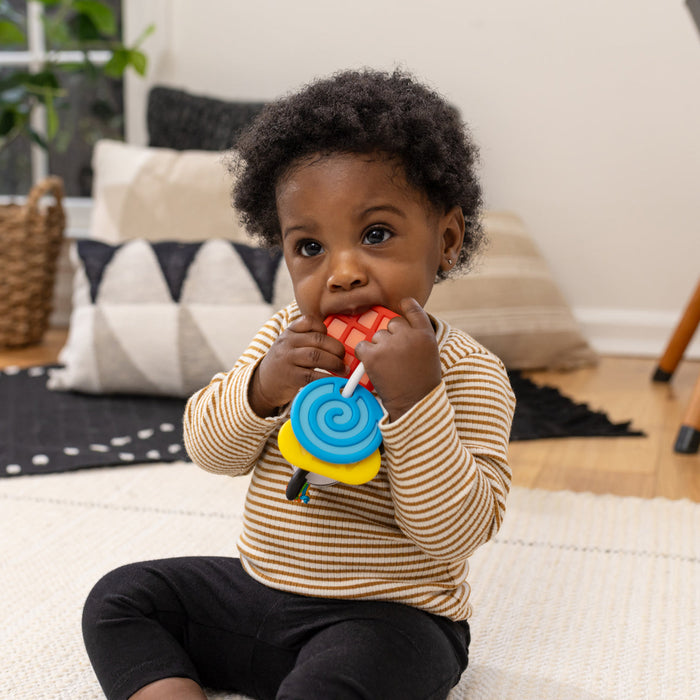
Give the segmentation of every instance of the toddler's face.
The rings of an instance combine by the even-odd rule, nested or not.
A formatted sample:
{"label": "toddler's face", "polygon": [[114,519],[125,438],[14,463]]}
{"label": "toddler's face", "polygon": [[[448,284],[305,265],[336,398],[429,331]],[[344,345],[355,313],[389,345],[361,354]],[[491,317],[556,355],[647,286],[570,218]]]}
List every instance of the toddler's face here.
{"label": "toddler's face", "polygon": [[334,154],[303,159],[277,185],[277,210],[281,229],[284,255],[293,283],[296,298],[302,313],[322,319],[333,313],[358,314],[377,304],[400,313],[399,302],[406,297],[414,297],[422,306],[428,300],[438,269],[448,269],[457,258],[461,246],[464,226],[460,208],[456,208],[446,214],[437,213],[423,195],[407,183],[401,166],[380,156]]}

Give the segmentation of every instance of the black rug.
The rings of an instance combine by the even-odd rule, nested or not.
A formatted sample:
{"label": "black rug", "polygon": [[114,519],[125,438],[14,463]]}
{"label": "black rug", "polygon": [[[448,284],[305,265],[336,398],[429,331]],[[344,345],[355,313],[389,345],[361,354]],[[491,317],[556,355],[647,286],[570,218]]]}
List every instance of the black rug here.
{"label": "black rug", "polygon": [[509,372],[509,376],[517,401],[511,433],[511,440],[528,440],[548,438],[579,437],[644,437],[644,432],[631,429],[631,421],[616,423],[611,422],[605,413],[590,409],[587,404],[577,403],[560,393],[558,389],[544,385],[538,385],[518,372]]}
{"label": "black rug", "polygon": [[168,462],[186,459],[182,438],[182,418],[185,401],[181,399],[127,395],[99,396],[67,392],[52,391],[46,388],[47,367],[36,367],[11,373],[0,371],[0,476],[55,473],[90,467],[120,465],[149,462]]}
{"label": "black rug", "polygon": [[[185,404],[184,399],[121,395],[99,396],[47,390],[46,385],[47,367],[35,367],[27,370],[0,370],[0,477],[63,472],[84,468],[154,462],[170,462],[187,458],[183,445],[181,420]],[[515,372],[509,375],[518,401],[510,440],[522,440],[574,436],[638,436],[644,434],[630,429],[629,423],[612,424],[603,413],[592,411],[585,405],[575,403],[552,388],[539,386]]]}

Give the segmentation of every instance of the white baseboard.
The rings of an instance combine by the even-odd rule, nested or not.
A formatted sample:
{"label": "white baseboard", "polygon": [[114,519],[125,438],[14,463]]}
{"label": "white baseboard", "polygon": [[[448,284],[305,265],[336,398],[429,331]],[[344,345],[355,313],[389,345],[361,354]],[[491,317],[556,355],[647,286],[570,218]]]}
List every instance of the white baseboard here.
{"label": "white baseboard", "polygon": [[[572,310],[580,325],[583,333],[595,350],[602,355],[652,357],[660,358],[682,314],[682,310],[675,312],[579,307]],[[700,331],[697,330],[684,354],[685,359],[700,359]]]}

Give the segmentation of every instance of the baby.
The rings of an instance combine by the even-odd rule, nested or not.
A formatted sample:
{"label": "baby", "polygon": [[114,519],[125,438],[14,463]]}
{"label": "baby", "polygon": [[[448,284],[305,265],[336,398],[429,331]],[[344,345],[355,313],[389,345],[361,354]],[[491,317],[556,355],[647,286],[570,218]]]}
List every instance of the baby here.
{"label": "baby", "polygon": [[[231,370],[219,374],[189,400],[184,419],[185,443],[193,462],[208,471],[233,476],[252,473],[237,558],[192,557],[128,565],[109,574],[93,589],[84,612],[84,637],[98,677],[109,698],[204,698],[203,686],[259,698],[375,698],[379,700],[445,698],[467,666],[469,635],[468,557],[498,532],[511,480],[506,451],[515,401],[502,363],[472,337],[423,311],[435,282],[470,263],[481,242],[480,189],[475,173],[476,149],[455,108],[407,74],[367,71],[345,72],[314,83],[268,106],[237,144],[235,202],[250,232],[268,245],[281,247],[294,286],[295,302],[273,315]],[[308,503],[286,499],[285,489],[294,471],[278,449],[277,434],[298,391],[316,378],[344,372],[344,345],[325,331],[324,319],[333,314],[358,315],[380,305],[398,314],[385,328],[355,347],[384,411],[379,426],[383,443],[379,474],[366,484],[310,486]]]}

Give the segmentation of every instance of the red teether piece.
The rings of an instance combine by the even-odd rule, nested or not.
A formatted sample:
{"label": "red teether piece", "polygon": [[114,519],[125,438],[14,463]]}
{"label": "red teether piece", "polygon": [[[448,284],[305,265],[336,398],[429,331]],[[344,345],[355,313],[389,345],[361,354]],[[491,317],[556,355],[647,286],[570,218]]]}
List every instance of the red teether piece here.
{"label": "red teether piece", "polygon": [[[344,359],[347,377],[351,374],[360,362],[355,356],[354,349],[361,340],[370,340],[376,331],[386,328],[390,320],[399,315],[382,306],[373,306],[367,311],[360,315],[331,314],[324,321],[329,335],[339,340],[344,344],[346,352]],[[373,387],[366,373],[361,379],[360,384],[371,391]]]}

